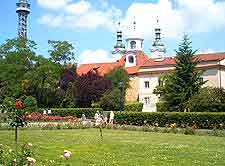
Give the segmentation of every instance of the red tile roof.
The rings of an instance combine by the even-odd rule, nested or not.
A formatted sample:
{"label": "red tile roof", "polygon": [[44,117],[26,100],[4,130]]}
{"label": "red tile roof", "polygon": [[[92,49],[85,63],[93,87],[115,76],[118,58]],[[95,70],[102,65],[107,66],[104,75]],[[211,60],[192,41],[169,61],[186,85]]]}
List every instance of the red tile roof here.
{"label": "red tile roof", "polygon": [[[175,65],[175,63],[176,63],[174,58],[172,57],[166,57],[160,60],[161,59],[148,59],[148,61],[141,66],[152,66],[169,65]],[[225,52],[221,53],[217,53],[203,54],[196,54],[196,58],[197,56],[198,58],[201,62],[210,61],[225,59]]]}
{"label": "red tile roof", "polygon": [[225,59],[225,52],[220,52],[222,53],[216,53],[202,54],[197,54],[197,55],[201,61],[205,61],[218,60]]}
{"label": "red tile roof", "polygon": [[[136,58],[137,66],[131,67],[127,67],[126,69],[129,74],[134,74],[138,73],[139,68],[143,66],[152,66],[171,65],[175,65],[175,59],[171,57],[166,57],[163,59],[152,59],[147,56],[143,51],[138,51],[134,54],[136,54]],[[108,63],[102,63],[84,64],[80,64],[82,65],[78,66],[77,71],[78,75],[84,74],[91,70],[97,69],[96,70],[100,73],[98,74],[103,75],[105,74],[111,70],[117,67],[126,65],[125,64],[126,53],[127,54],[129,54],[129,52],[126,52],[121,58],[121,59],[116,62]],[[221,53],[217,53],[203,54],[199,54],[195,55],[199,58],[199,60],[203,62],[206,61],[211,61],[216,60],[225,59],[225,52]]]}
{"label": "red tile roof", "polygon": [[99,73],[101,75],[103,75],[107,73],[111,70],[117,67],[121,66],[120,63],[116,62],[111,62],[113,63],[99,63],[87,64],[83,64],[79,65],[77,69],[77,73],[78,75],[85,74],[89,71],[96,69]]}
{"label": "red tile roof", "polygon": [[[105,74],[111,70],[115,68],[120,66],[124,66],[125,64],[126,53],[127,54],[129,54],[129,52],[126,52],[121,58],[121,59],[116,62],[108,63],[102,63],[84,64],[80,64],[82,65],[78,66],[77,71],[78,75],[84,74],[94,69],[98,69],[97,70],[101,76]],[[136,54],[136,60],[137,66],[131,67],[127,67],[126,69],[129,74],[134,74],[138,72],[139,66],[143,65],[148,59],[149,59],[147,55],[145,55],[142,51],[138,51],[134,54]]]}

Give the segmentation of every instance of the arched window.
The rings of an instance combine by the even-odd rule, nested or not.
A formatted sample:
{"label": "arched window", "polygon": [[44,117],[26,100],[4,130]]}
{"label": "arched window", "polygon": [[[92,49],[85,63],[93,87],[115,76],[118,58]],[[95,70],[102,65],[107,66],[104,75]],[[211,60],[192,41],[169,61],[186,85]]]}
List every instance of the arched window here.
{"label": "arched window", "polygon": [[129,63],[134,63],[134,57],[132,55],[128,57]]}
{"label": "arched window", "polygon": [[136,42],[135,41],[131,41],[130,43],[131,49],[135,49],[136,47]]}

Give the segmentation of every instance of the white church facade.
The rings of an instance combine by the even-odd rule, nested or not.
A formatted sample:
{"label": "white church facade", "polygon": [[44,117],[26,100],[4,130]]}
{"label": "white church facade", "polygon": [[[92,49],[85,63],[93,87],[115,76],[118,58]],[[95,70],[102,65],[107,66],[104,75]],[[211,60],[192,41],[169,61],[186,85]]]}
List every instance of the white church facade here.
{"label": "white church facade", "polygon": [[[166,50],[165,46],[161,40],[161,30],[158,25],[155,29],[155,38],[151,49],[150,47],[151,57],[149,57],[144,53],[143,46],[143,41],[145,40],[135,34],[135,33],[131,35],[126,39],[127,47],[123,44],[122,31],[120,30],[117,31],[117,41],[112,51],[112,54],[119,54],[121,58],[117,62],[105,63],[81,64],[77,70],[78,74],[84,74],[91,70],[96,69],[102,75],[119,66],[124,66],[128,73],[130,77],[130,87],[126,93],[126,102],[137,101],[144,103],[143,110],[145,112],[157,112],[156,105],[159,99],[153,92],[155,88],[159,83],[159,78],[162,73],[168,72],[174,70],[175,61],[173,56],[166,56]],[[203,80],[208,80],[205,86],[217,87],[221,87],[225,88],[225,52],[220,53],[204,54],[196,54],[201,62],[196,67],[204,71]],[[134,21],[134,32],[136,24]]]}

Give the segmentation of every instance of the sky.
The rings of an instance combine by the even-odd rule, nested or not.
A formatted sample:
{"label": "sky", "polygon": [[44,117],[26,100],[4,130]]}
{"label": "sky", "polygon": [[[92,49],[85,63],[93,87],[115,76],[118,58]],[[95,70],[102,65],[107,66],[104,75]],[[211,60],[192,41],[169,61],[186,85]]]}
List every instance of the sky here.
{"label": "sky", "polygon": [[[35,41],[38,45],[37,53],[48,57],[48,40],[64,40],[68,41],[74,45],[78,63],[85,63],[108,62],[117,60],[117,58],[110,53],[116,41],[116,36],[117,24],[120,20],[125,40],[128,37],[132,29],[134,20],[136,21],[136,33],[144,39],[144,51],[151,58],[150,50],[154,39],[154,29],[156,26],[156,21],[158,18],[162,33],[162,38],[167,50],[167,56],[173,55],[182,39],[184,33],[187,33],[191,37],[193,49],[197,49],[199,53],[225,52],[225,0],[28,0],[31,4],[31,12],[28,19],[28,38]],[[1,0],[0,21],[1,19],[0,34],[0,43],[4,43],[6,39],[17,37],[17,25],[16,0]]]}

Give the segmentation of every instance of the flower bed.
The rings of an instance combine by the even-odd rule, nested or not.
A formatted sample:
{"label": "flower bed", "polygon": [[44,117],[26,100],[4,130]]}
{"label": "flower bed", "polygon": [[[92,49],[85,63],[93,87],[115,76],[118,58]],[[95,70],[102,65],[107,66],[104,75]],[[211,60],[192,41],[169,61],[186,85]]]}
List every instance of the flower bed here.
{"label": "flower bed", "polygon": [[27,120],[32,121],[76,121],[77,119],[76,117],[72,116],[64,116],[66,117],[55,115],[50,115],[38,113],[31,113],[31,114],[27,116]]}

